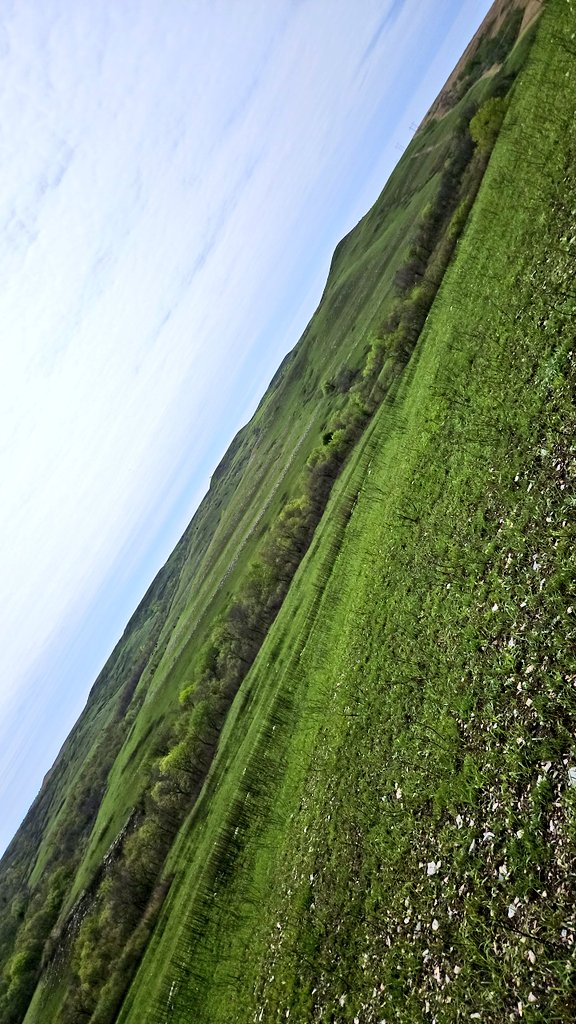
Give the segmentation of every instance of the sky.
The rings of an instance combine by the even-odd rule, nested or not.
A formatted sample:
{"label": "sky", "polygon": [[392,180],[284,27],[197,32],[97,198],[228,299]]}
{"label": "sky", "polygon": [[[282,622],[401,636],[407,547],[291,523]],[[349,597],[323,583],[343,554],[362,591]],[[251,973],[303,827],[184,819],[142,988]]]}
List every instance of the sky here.
{"label": "sky", "polygon": [[3,0],[0,10],[0,601],[0,852],[10,840],[86,700],[89,689],[146,589],[178,540],[208,487],[210,475],[238,429],[248,420],[283,356],[294,346],[320,300],[334,246],[373,204],[418,124],[489,8],[488,0],[98,0]]}

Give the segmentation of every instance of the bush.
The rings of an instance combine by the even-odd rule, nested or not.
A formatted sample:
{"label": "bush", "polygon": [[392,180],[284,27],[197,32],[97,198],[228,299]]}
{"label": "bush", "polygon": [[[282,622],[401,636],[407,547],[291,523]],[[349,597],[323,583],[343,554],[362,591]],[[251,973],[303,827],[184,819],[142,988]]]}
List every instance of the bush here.
{"label": "bush", "polygon": [[488,151],[492,149],[500,131],[506,111],[507,105],[506,100],[501,97],[492,97],[480,108],[470,122],[470,135],[473,141],[479,149]]}

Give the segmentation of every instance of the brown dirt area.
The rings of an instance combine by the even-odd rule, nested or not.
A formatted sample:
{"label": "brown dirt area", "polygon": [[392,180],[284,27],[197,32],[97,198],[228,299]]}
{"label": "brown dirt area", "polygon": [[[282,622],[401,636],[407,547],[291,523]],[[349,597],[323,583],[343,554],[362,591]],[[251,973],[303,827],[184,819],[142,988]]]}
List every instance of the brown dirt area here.
{"label": "brown dirt area", "polygon": [[490,36],[495,35],[502,23],[512,9],[524,9],[524,15],[519,35],[522,35],[542,11],[542,0],[495,0],[492,6],[446,82],[442,90],[426,114],[420,125],[418,130],[424,127],[433,117],[442,117],[451,109],[452,103],[450,93],[461,71],[475,52],[482,37],[489,31]]}

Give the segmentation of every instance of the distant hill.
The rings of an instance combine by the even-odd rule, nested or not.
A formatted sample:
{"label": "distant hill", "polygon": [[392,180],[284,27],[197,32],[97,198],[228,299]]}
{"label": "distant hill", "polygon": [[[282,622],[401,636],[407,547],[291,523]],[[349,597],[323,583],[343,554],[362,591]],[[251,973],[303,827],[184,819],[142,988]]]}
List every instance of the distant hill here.
{"label": "distant hill", "polygon": [[[492,74],[501,66],[500,56],[507,53],[507,34],[510,30],[515,37],[522,36],[540,15],[543,7],[543,0],[496,0],[462,55],[438,96],[426,114],[418,130],[420,130],[429,123],[431,119],[442,117],[451,110],[462,94],[462,88],[466,86],[466,68],[477,58],[483,73]],[[498,45],[501,40],[502,48]]]}

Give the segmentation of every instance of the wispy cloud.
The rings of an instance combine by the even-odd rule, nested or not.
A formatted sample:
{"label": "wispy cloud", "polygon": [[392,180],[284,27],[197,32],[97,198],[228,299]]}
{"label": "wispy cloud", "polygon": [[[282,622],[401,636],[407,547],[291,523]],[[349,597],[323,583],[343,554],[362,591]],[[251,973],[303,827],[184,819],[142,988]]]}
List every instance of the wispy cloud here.
{"label": "wispy cloud", "polygon": [[360,57],[358,64],[363,65],[371,56],[378,45],[383,39],[385,31],[389,30],[401,11],[406,6],[406,0],[393,0],[392,4],[383,16],[364,51]]}

